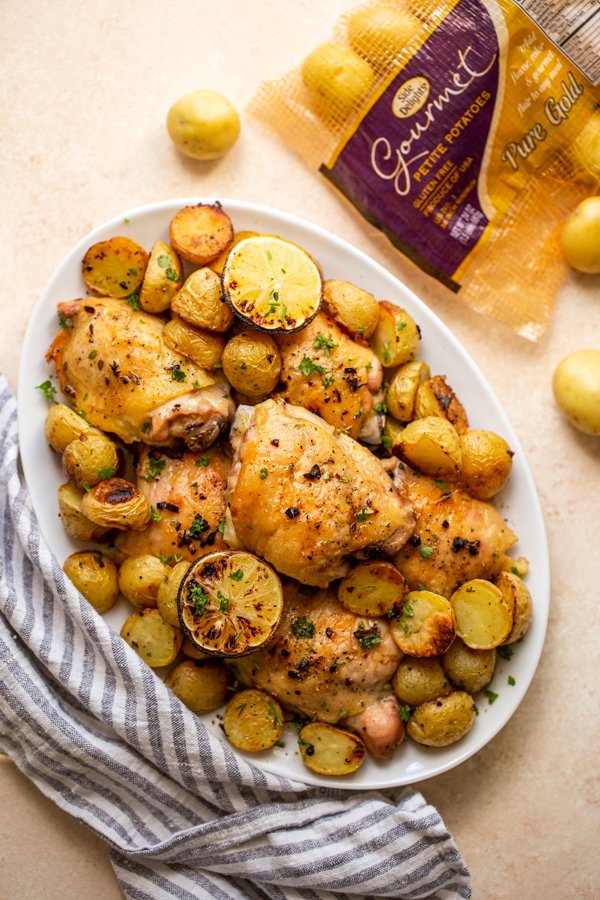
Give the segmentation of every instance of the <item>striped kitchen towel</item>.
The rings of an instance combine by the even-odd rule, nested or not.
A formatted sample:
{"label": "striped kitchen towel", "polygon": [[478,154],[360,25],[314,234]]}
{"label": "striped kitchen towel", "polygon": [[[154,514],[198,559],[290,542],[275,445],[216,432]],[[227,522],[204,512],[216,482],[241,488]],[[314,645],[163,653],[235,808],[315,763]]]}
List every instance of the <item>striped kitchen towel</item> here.
{"label": "striped kitchen towel", "polygon": [[89,605],[67,579],[40,534],[19,467],[15,402],[4,380],[0,379],[0,747],[46,796],[108,841],[113,866],[125,895],[130,898],[323,898],[353,896],[412,898],[467,898],[471,895],[469,873],[439,815],[415,790],[358,793],[312,787],[264,772],[238,756],[183,705]]}

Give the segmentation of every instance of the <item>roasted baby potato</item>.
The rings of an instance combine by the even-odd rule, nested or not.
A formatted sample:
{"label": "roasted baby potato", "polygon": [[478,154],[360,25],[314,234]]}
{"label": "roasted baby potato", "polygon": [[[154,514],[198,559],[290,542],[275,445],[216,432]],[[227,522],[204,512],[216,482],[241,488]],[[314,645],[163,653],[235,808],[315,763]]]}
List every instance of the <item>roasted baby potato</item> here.
{"label": "roasted baby potato", "polygon": [[373,295],[344,280],[325,280],[323,284],[323,302],[336,322],[349,332],[353,338],[370,338],[376,327],[379,315],[379,304]]}
{"label": "roasted baby potato", "polygon": [[167,578],[171,570],[156,557],[148,554],[127,557],[122,564],[119,570],[119,587],[122,594],[138,609],[157,607],[157,596],[160,588]]}
{"label": "roasted baby potato", "polygon": [[298,742],[303,761],[307,767],[318,774],[327,775],[345,775],[350,774],[358,770],[364,761],[366,750],[365,745],[359,736],[334,726],[320,722],[314,722],[305,726],[299,733]]}
{"label": "roasted baby potato", "polygon": [[228,671],[222,662],[214,660],[200,660],[196,661],[189,659],[178,663],[165,679],[165,683],[186,706],[193,712],[198,715],[219,709],[226,702],[228,694],[229,675]]}
{"label": "roasted baby potato", "polygon": [[[164,620],[170,624],[179,627],[179,615],[177,601],[177,597],[180,585],[187,572],[190,564],[186,561],[181,561],[175,565],[172,569],[168,570],[158,589],[156,606]],[[197,658],[202,658],[202,654]]]}
{"label": "roasted baby potato", "polygon": [[281,369],[281,358],[276,342],[270,335],[249,329],[245,329],[230,339],[225,347],[222,358],[223,371],[231,386],[245,395],[255,400],[266,398],[275,388],[279,380]]}
{"label": "roasted baby potato", "polygon": [[83,513],[82,508],[84,493],[71,483],[67,483],[60,486],[58,490],[58,498],[59,514],[65,532],[71,537],[77,540],[92,542],[96,543],[106,541],[113,532],[111,527],[104,526],[90,520]]}
{"label": "roasted baby potato", "polygon": [[117,529],[135,531],[142,530],[148,523],[150,519],[150,508],[145,497],[136,486],[120,478],[109,478],[98,483],[83,497],[82,506],[82,511],[85,516],[100,525]]}
{"label": "roasted baby potato", "polygon": [[330,42],[318,47],[307,56],[302,65],[301,76],[314,104],[315,111],[329,123],[338,124],[349,116],[365,98],[374,83],[374,72],[368,64],[350,49]]}
{"label": "roasted baby potato", "polygon": [[533,618],[533,607],[531,595],[526,585],[519,576],[510,572],[502,572],[498,577],[495,582],[502,594],[506,605],[513,609],[513,624],[510,632],[504,643],[508,644],[518,640],[527,632]]}
{"label": "roasted baby potato", "polygon": [[446,696],[437,698],[422,704],[415,709],[407,725],[407,734],[419,744],[435,747],[444,747],[456,742],[467,734],[473,725],[476,716],[474,699],[466,691],[454,691]]}
{"label": "roasted baby potato", "polygon": [[63,567],[64,572],[74,585],[98,613],[104,613],[111,609],[118,597],[119,591],[117,576],[117,569],[113,561],[106,555],[97,551],[81,551],[71,554],[65,561]]}
{"label": "roasted baby potato", "polygon": [[513,452],[504,439],[494,432],[470,429],[460,435],[462,465],[461,470],[461,481],[466,491],[472,496],[482,500],[489,500],[502,489],[511,474]]}
{"label": "roasted baby potato", "polygon": [[397,698],[410,706],[416,706],[440,696],[449,693],[451,689],[448,678],[438,658],[415,658],[407,656],[401,662],[392,680],[392,687]]}
{"label": "roasted baby potato", "polygon": [[225,344],[224,338],[218,334],[193,327],[175,315],[165,326],[163,333],[165,343],[177,352],[189,358],[204,369],[221,369],[221,360]]}
{"label": "roasted baby potato", "polygon": [[220,333],[227,331],[233,323],[233,314],[223,298],[219,277],[209,268],[205,267],[194,271],[186,280],[184,284],[174,297],[171,304],[172,312],[189,324],[197,328]]}
{"label": "roasted baby potato", "polygon": [[182,264],[173,248],[161,241],[157,241],[152,248],[139,297],[139,305],[142,310],[151,313],[162,313],[169,309],[172,298],[182,283],[183,277]]}
{"label": "roasted baby potato", "polygon": [[95,430],[80,416],[68,407],[62,404],[55,404],[50,409],[46,417],[44,428],[46,440],[51,448],[56,452],[62,454],[68,444],[79,438],[81,434],[88,433]]}
{"label": "roasted baby potato", "polygon": [[402,598],[406,588],[405,581],[402,575],[391,563],[383,561],[373,561],[358,564],[340,583],[338,587],[338,600],[348,610],[358,615],[371,616],[385,616],[388,612],[400,607]]}
{"label": "roasted baby potato", "polygon": [[387,390],[386,400],[389,411],[399,422],[409,422],[413,419],[415,412],[415,401],[419,386],[430,374],[429,366],[425,362],[418,360],[414,360],[401,366],[394,374]]}
{"label": "roasted baby potato", "polygon": [[394,8],[381,4],[369,5],[359,7],[351,14],[347,25],[349,41],[354,50],[377,68],[388,68],[422,26],[421,22],[409,12],[399,8]]}
{"label": "roasted baby potato", "polygon": [[68,444],[63,453],[62,458],[63,469],[68,479],[81,489],[85,489],[115,475],[120,461],[118,450],[114,443],[104,435],[95,431],[83,432],[77,439]]}
{"label": "roasted baby potato", "polygon": [[442,665],[450,681],[459,688],[473,694],[481,690],[492,680],[496,662],[496,654],[494,650],[477,650],[469,647],[457,636],[451,645],[441,658]]}
{"label": "roasted baby potato", "polygon": [[231,249],[237,245],[241,241],[248,237],[252,237],[257,236],[257,232],[241,230],[242,231],[235,232],[232,244],[225,249],[218,257],[210,262],[209,266],[216,274],[221,275],[228,255]]}
{"label": "roasted baby potato", "polygon": [[459,474],[462,464],[462,454],[459,436],[453,426],[445,419],[431,416],[421,419],[417,419],[407,425],[394,444],[393,449],[394,454],[414,468],[433,477],[453,480]]}
{"label": "roasted baby potato", "polygon": [[163,620],[158,610],[148,608],[134,613],[126,620],[121,629],[120,635],[138,654],[151,668],[155,668],[170,665],[176,658],[183,640],[183,636],[180,630],[170,625]]}
{"label": "roasted baby potato", "polygon": [[214,658],[198,649],[190,640],[184,637],[184,640],[181,649],[182,654],[188,658],[193,660],[197,660]]}
{"label": "roasted baby potato", "polygon": [[438,656],[448,648],[455,636],[455,624],[452,608],[448,600],[441,595],[425,590],[408,592],[404,597],[401,617],[392,619],[390,626],[393,639],[403,652],[412,656],[423,657]]}
{"label": "roasted baby potato", "polygon": [[460,435],[468,430],[468,421],[465,409],[448,383],[445,376],[439,375],[426,379],[418,387],[415,403],[415,418],[424,418],[430,416],[436,416],[447,419],[455,428]]}
{"label": "roasted baby potato", "polygon": [[219,203],[213,205],[205,204],[185,207],[175,215],[170,224],[170,242],[177,253],[186,261],[198,266],[205,266],[216,258],[232,244],[234,235],[231,220]]}
{"label": "roasted baby potato", "polygon": [[379,306],[379,315],[376,328],[372,340],[372,348],[384,367],[393,367],[401,365],[413,359],[418,349],[420,337],[418,328],[412,317],[403,309],[386,301],[380,301]]}
{"label": "roasted baby potato", "polygon": [[469,648],[481,650],[492,649],[507,641],[513,625],[513,611],[500,589],[490,582],[482,579],[474,579],[464,583],[452,595],[450,600],[456,620],[456,632]]}
{"label": "roasted baby potato", "polygon": [[524,557],[520,556],[515,558],[505,555],[502,561],[502,571],[512,572],[514,574],[522,578],[529,572],[529,561]]}
{"label": "roasted baby potato", "polygon": [[114,237],[108,240],[96,243],[89,248],[82,261],[82,277],[89,290],[98,295],[119,298],[126,298],[138,289],[143,280],[148,262],[148,254],[139,244],[127,237]]}
{"label": "roasted baby potato", "polygon": [[390,415],[387,415],[385,419],[384,433],[382,439],[383,446],[391,453],[394,443],[398,441],[399,436],[403,431],[405,426]]}
{"label": "roasted baby potato", "polygon": [[280,740],[284,726],[284,717],[279,703],[270,695],[256,689],[248,689],[235,694],[227,705],[223,719],[223,728],[229,740],[236,748],[250,752],[259,752],[272,747]]}

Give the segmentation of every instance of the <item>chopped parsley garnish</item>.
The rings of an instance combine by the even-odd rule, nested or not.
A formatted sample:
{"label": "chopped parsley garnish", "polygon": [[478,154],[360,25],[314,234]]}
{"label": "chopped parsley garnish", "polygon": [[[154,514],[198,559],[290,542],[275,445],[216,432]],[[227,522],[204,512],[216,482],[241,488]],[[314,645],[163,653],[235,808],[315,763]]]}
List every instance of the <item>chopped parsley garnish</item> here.
{"label": "chopped parsley garnish", "polygon": [[142,433],[146,434],[147,433],[151,430],[151,422],[147,421],[145,421],[142,425],[141,429]]}
{"label": "chopped parsley garnish", "polygon": [[405,636],[408,637],[412,633],[407,622],[402,619],[401,619],[397,621],[399,622],[399,624],[403,631]]}
{"label": "chopped parsley garnish", "polygon": [[334,377],[332,376],[328,376],[323,379],[323,385],[325,389],[327,389],[332,385],[334,381]]}
{"label": "chopped parsley garnish", "polygon": [[93,349],[88,355],[88,359],[91,360],[95,359],[96,358],[98,354],[97,350]]}
{"label": "chopped parsley garnish", "polygon": [[412,617],[414,614],[414,610],[409,601],[404,601],[402,608],[402,615],[406,617]]}
{"label": "chopped parsley garnish", "polygon": [[183,558],[180,554],[176,554],[165,556],[160,549],[159,554],[160,561],[164,564],[168,565],[173,562],[177,563],[181,562]]}
{"label": "chopped parsley garnish", "polygon": [[171,375],[172,379],[178,382],[183,382],[186,378],[186,374],[179,366],[175,366],[171,371]]}
{"label": "chopped parsley garnish", "polygon": [[113,466],[98,468],[98,475],[101,480],[112,478],[116,473],[116,465],[111,465]]}
{"label": "chopped parsley garnish", "polygon": [[280,726],[283,725],[283,720],[282,720],[278,710],[274,703],[271,700],[269,703],[269,711],[272,716],[274,720],[276,725]]}
{"label": "chopped parsley garnish", "polygon": [[189,597],[194,603],[194,611],[196,615],[203,615],[206,611],[210,599],[208,595],[200,585],[194,584],[189,589]]}
{"label": "chopped parsley garnish", "polygon": [[404,321],[398,321],[396,327],[396,331],[400,332],[406,328],[408,322]]}
{"label": "chopped parsley garnish", "polygon": [[363,413],[363,409],[361,407],[354,415],[353,419],[358,419],[362,417]]}
{"label": "chopped parsley garnish", "polygon": [[147,472],[143,479],[149,483],[156,480],[166,465],[166,459],[158,459],[153,457],[149,457],[147,463]]}
{"label": "chopped parsley garnish", "polygon": [[516,679],[511,675],[509,675],[507,680],[509,685],[512,686],[516,685]]}
{"label": "chopped parsley garnish", "polygon": [[435,551],[435,548],[430,546],[421,546],[419,549],[420,554],[423,559],[428,559],[432,556]]}
{"label": "chopped parsley garnish", "polygon": [[72,322],[66,316],[63,312],[58,312],[58,323],[61,328],[72,328]]}
{"label": "chopped parsley garnish", "polygon": [[374,514],[374,510],[366,506],[365,505],[360,512],[356,514],[356,519],[361,522],[364,522],[370,516]]}
{"label": "chopped parsley garnish", "polygon": [[324,349],[327,356],[329,356],[332,349],[336,349],[339,345],[333,341],[331,334],[326,336],[319,332],[312,346],[315,350]]}
{"label": "chopped parsley garnish", "polygon": [[406,704],[402,704],[399,709],[399,713],[401,721],[405,722],[405,723],[409,721],[412,711],[410,706]]}
{"label": "chopped parsley garnish", "polygon": [[325,367],[317,365],[308,357],[305,356],[302,360],[299,366],[299,369],[302,374],[307,377],[313,375],[315,372],[320,375],[324,375],[326,371]]}
{"label": "chopped parsley garnish", "polygon": [[131,276],[135,277],[139,274],[138,273],[137,269],[133,268],[129,268],[131,269],[128,269],[127,274],[131,275]]}
{"label": "chopped parsley garnish", "polygon": [[204,454],[200,459],[196,460],[195,465],[198,467],[205,467],[209,466],[210,458],[208,454]]}
{"label": "chopped parsley garnish", "polygon": [[40,390],[44,396],[49,402],[53,403],[57,403],[55,398],[56,390],[51,381],[48,379],[36,387],[36,389]]}
{"label": "chopped parsley garnish", "polygon": [[271,251],[267,249],[266,254],[267,260],[270,261],[272,260],[272,255]]}
{"label": "chopped parsley garnish", "polygon": [[218,591],[217,596],[219,600],[219,611],[223,613],[227,612],[229,607],[229,599],[223,595],[222,591]]}
{"label": "chopped parsley garnish", "polygon": [[160,255],[157,260],[158,265],[162,268],[166,268],[170,266],[172,261],[168,255]]}
{"label": "chopped parsley garnish", "polygon": [[448,486],[445,482],[441,481],[442,480],[435,479],[434,482],[437,487],[441,490],[443,491],[447,490]]}
{"label": "chopped parsley garnish", "polygon": [[384,414],[388,412],[388,408],[387,404],[385,400],[379,402],[374,405],[374,411],[380,414]]}
{"label": "chopped parsley garnish", "polygon": [[381,439],[382,446],[386,449],[391,449],[393,445],[393,441],[391,437],[388,435],[384,434]]}
{"label": "chopped parsley garnish", "polygon": [[178,272],[174,268],[170,267],[166,269],[166,273],[167,279],[174,282],[178,282],[180,279]]}
{"label": "chopped parsley garnish", "polygon": [[517,566],[511,566],[511,573],[518,576],[519,574],[519,570]]}
{"label": "chopped parsley garnish", "polygon": [[513,648],[506,646],[499,646],[496,648],[499,656],[503,659],[509,661],[512,657],[514,653]]}
{"label": "chopped parsley garnish", "polygon": [[315,631],[315,625],[304,617],[298,617],[292,624],[291,628],[292,632],[296,637],[303,638],[313,638]]}
{"label": "chopped parsley garnish", "polygon": [[491,690],[487,688],[484,692],[484,693],[490,705],[494,703],[498,697],[499,695]]}
{"label": "chopped parsley garnish", "polygon": [[126,298],[125,302],[132,307],[133,310],[139,310],[139,291],[134,291]]}
{"label": "chopped parsley garnish", "polygon": [[390,362],[391,356],[389,350],[389,342],[383,342],[383,351],[382,355],[383,359],[383,363],[386,364]]}
{"label": "chopped parsley garnish", "polygon": [[217,528],[218,531],[222,534],[224,533],[226,524],[226,519],[224,518],[219,521]]}
{"label": "chopped parsley garnish", "polygon": [[197,513],[194,518],[189,528],[188,532],[190,537],[194,538],[198,536],[210,526],[207,521],[203,519],[201,515]]}
{"label": "chopped parsley garnish", "polygon": [[261,480],[263,480],[267,477],[269,473],[267,468],[263,467],[260,470],[259,476]]}
{"label": "chopped parsley garnish", "polygon": [[230,574],[229,577],[232,580],[236,582],[240,582],[243,580],[244,574],[242,569],[238,569]]}
{"label": "chopped parsley garnish", "polygon": [[162,517],[160,513],[159,514],[151,504],[150,509],[150,516],[153,521],[161,521]]}
{"label": "chopped parsley garnish", "polygon": [[382,643],[383,639],[376,624],[367,630],[364,627],[363,623],[360,623],[358,630],[354,632],[354,636],[358,641],[362,648],[367,650],[378,644]]}

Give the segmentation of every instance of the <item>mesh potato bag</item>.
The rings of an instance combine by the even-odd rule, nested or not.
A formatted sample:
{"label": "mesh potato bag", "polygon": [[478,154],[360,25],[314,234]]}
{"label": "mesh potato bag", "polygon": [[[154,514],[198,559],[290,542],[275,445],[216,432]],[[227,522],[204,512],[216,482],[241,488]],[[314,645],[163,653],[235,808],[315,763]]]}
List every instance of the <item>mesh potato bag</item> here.
{"label": "mesh potato bag", "polygon": [[338,20],[332,40],[311,52],[300,66],[278,80],[261,85],[248,110],[275,130],[402,253],[477,309],[500,320],[531,340],[538,340],[549,322],[555,294],[565,270],[559,240],[561,226],[578,203],[600,186],[600,0],[380,0],[351,9]]}

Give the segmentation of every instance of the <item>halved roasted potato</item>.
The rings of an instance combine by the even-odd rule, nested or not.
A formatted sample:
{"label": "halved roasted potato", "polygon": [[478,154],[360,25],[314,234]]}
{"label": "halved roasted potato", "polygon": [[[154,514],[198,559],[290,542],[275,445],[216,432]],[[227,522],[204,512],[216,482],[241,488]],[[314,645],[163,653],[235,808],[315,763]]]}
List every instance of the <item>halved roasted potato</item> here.
{"label": "halved roasted potato", "polygon": [[415,418],[424,418],[430,416],[436,416],[447,419],[455,428],[459,434],[463,434],[468,428],[468,421],[465,409],[443,375],[437,375],[423,381],[419,386],[416,394],[415,407]]}
{"label": "halved roasted potato", "polygon": [[450,745],[465,736],[470,730],[475,720],[476,715],[474,699],[466,691],[454,691],[446,696],[437,698],[422,704],[415,709],[407,725],[407,734],[418,743],[433,747],[442,747]]}
{"label": "halved roasted potato", "polygon": [[441,658],[442,665],[449,679],[459,688],[473,694],[483,689],[492,679],[494,673],[496,661],[496,654],[494,650],[479,650],[468,647],[461,638],[457,637]]}
{"label": "halved roasted potato", "polygon": [[415,706],[450,692],[451,688],[448,678],[438,658],[434,657],[426,658],[417,658],[409,656],[405,656],[400,663],[392,680],[392,686],[396,697],[404,703]]}
{"label": "halved roasted potato", "polygon": [[232,337],[225,346],[222,358],[222,365],[225,376],[232,387],[251,399],[261,400],[267,397],[275,388],[279,380],[281,369],[281,357],[276,342],[270,335],[250,329],[245,329]]}
{"label": "halved roasted potato", "polygon": [[150,508],[145,497],[135,485],[121,478],[110,478],[100,482],[94,486],[90,492],[86,492],[82,501],[82,512],[90,520],[106,527],[135,531],[143,529],[148,523],[150,519]]}
{"label": "halved roasted potato", "polygon": [[157,598],[160,587],[165,581],[171,570],[156,557],[149,554],[140,554],[142,555],[131,556],[124,560],[119,569],[119,587],[123,595],[138,609],[147,608],[155,608],[157,604]]}
{"label": "halved roasted potato", "polygon": [[502,560],[502,564],[501,565],[502,571],[512,572],[512,574],[517,575],[522,578],[529,572],[529,562],[527,558],[520,556],[515,558],[505,555]]}
{"label": "halved roasted potato", "polygon": [[404,577],[390,562],[376,560],[369,562],[359,563],[340,583],[338,587],[338,599],[344,608],[358,615],[371,616],[384,616],[395,608],[400,609],[402,598],[406,588]]}
{"label": "halved roasted potato", "polygon": [[235,694],[227,705],[223,719],[223,727],[226,735],[232,744],[239,749],[251,752],[258,752],[271,748],[280,740],[284,727],[284,716],[279,703],[270,695],[256,689],[248,689]]}
{"label": "halved roasted potato", "polygon": [[82,511],[84,492],[71,483],[65,483],[58,488],[58,498],[59,514],[65,532],[71,537],[78,540],[97,543],[108,540],[111,534],[115,534],[112,527],[101,525],[87,518]]}
{"label": "halved roasted potato", "polygon": [[113,561],[105,554],[95,551],[81,551],[72,554],[66,559],[63,565],[63,569],[66,575],[80,592],[97,611],[102,614],[110,610],[117,600],[119,593],[119,589],[117,577],[117,569]]}
{"label": "halved roasted potato", "polygon": [[433,477],[454,480],[461,470],[462,456],[459,436],[454,428],[447,420],[431,416],[421,419],[417,419],[406,426],[393,445],[393,453],[411,466]]}
{"label": "halved roasted potato", "polygon": [[159,586],[156,599],[156,605],[163,619],[170,624],[179,627],[179,613],[177,601],[178,592],[182,581],[186,574],[190,564],[186,561],[181,561],[175,565],[172,569],[168,570],[165,577]]}
{"label": "halved roasted potato", "polygon": [[160,615],[157,609],[148,608],[134,613],[126,620],[121,629],[120,635],[150,667],[154,668],[169,665],[175,660],[182,644],[183,636],[180,630],[165,622]]}
{"label": "halved roasted potato", "polygon": [[126,298],[138,289],[143,280],[148,262],[148,255],[142,247],[130,238],[117,236],[105,241],[98,242],[88,249],[82,261],[82,277],[88,289],[98,295],[119,298]]}
{"label": "halved roasted potato", "polygon": [[94,430],[81,433],[78,438],[69,443],[63,451],[62,459],[63,469],[68,479],[81,489],[86,489],[107,478],[114,477],[120,464],[120,456],[116,446],[110,439],[103,434]]}
{"label": "halved roasted potato", "polygon": [[495,581],[496,585],[502,593],[505,604],[513,609],[513,624],[510,632],[504,643],[508,644],[518,640],[527,632],[533,618],[533,607],[531,595],[523,580],[517,575],[510,572],[502,572]]}
{"label": "halved roasted potato", "polygon": [[227,331],[233,323],[233,314],[223,299],[222,291],[219,277],[207,266],[191,273],[183,285],[173,298],[171,304],[172,312],[189,324],[197,328],[220,333]]}
{"label": "halved roasted potato", "polygon": [[298,742],[303,761],[307,767],[318,774],[327,775],[345,775],[350,774],[358,770],[365,759],[366,749],[364,742],[356,735],[335,726],[319,722],[314,722],[305,726],[299,733]]}
{"label": "halved roasted potato", "polygon": [[197,328],[189,324],[175,315],[165,326],[163,330],[163,336],[166,344],[177,352],[187,357],[203,368],[208,370],[221,368],[221,360],[226,341],[220,334]]}
{"label": "halved roasted potato", "polygon": [[407,592],[404,598],[400,617],[392,619],[390,626],[393,639],[403,652],[412,656],[423,657],[438,656],[448,648],[455,636],[455,624],[453,611],[449,601],[441,595],[425,590]]}
{"label": "halved roasted potato", "polygon": [[183,268],[178,256],[172,247],[162,241],[157,241],[152,248],[139,297],[139,306],[143,310],[150,313],[162,313],[169,309],[171,300],[183,281]]}
{"label": "halved roasted potato", "polygon": [[405,425],[399,422],[392,416],[388,414],[385,418],[384,432],[382,438],[382,446],[391,454],[394,443],[398,441],[399,435],[403,432]]}
{"label": "halved roasted potato", "polygon": [[203,204],[185,207],[176,213],[170,224],[170,241],[174,249],[184,260],[198,266],[206,266],[232,245],[234,235],[231,220],[218,202],[213,205]]}
{"label": "halved roasted potato", "polygon": [[415,411],[415,400],[420,383],[429,377],[430,371],[429,366],[421,360],[414,360],[401,366],[394,374],[387,390],[386,400],[389,411],[399,422],[409,422],[413,419]]}
{"label": "halved roasted potato", "polygon": [[513,610],[500,589],[490,582],[482,579],[474,579],[464,583],[452,595],[450,600],[456,620],[456,632],[469,648],[482,650],[494,648],[507,641],[513,625]]}
{"label": "halved roasted potato", "polygon": [[188,659],[177,664],[171,671],[165,680],[165,685],[170,688],[183,703],[193,712],[198,715],[213,711],[220,708],[226,702],[228,694],[229,672],[221,661],[213,660],[194,660]]}
{"label": "halved roasted potato", "polygon": [[323,284],[323,303],[334,319],[355,338],[370,338],[376,327],[379,315],[379,305],[374,296],[351,283],[343,280],[325,280]]}
{"label": "halved roasted potato", "polygon": [[490,431],[470,429],[460,435],[461,455],[462,460],[461,479],[462,483],[469,494],[481,500],[491,499],[503,488],[511,473],[513,452],[507,443],[500,435]]}
{"label": "halved roasted potato", "polygon": [[50,447],[56,452],[62,454],[68,444],[79,438],[81,434],[88,433],[95,430],[80,416],[73,410],[65,405],[59,403],[52,405],[46,417],[44,429],[46,439]]}
{"label": "halved roasted potato", "polygon": [[378,321],[372,339],[372,349],[384,367],[394,367],[405,363],[413,359],[418,349],[420,337],[418,328],[413,318],[403,309],[386,301],[380,301]]}

